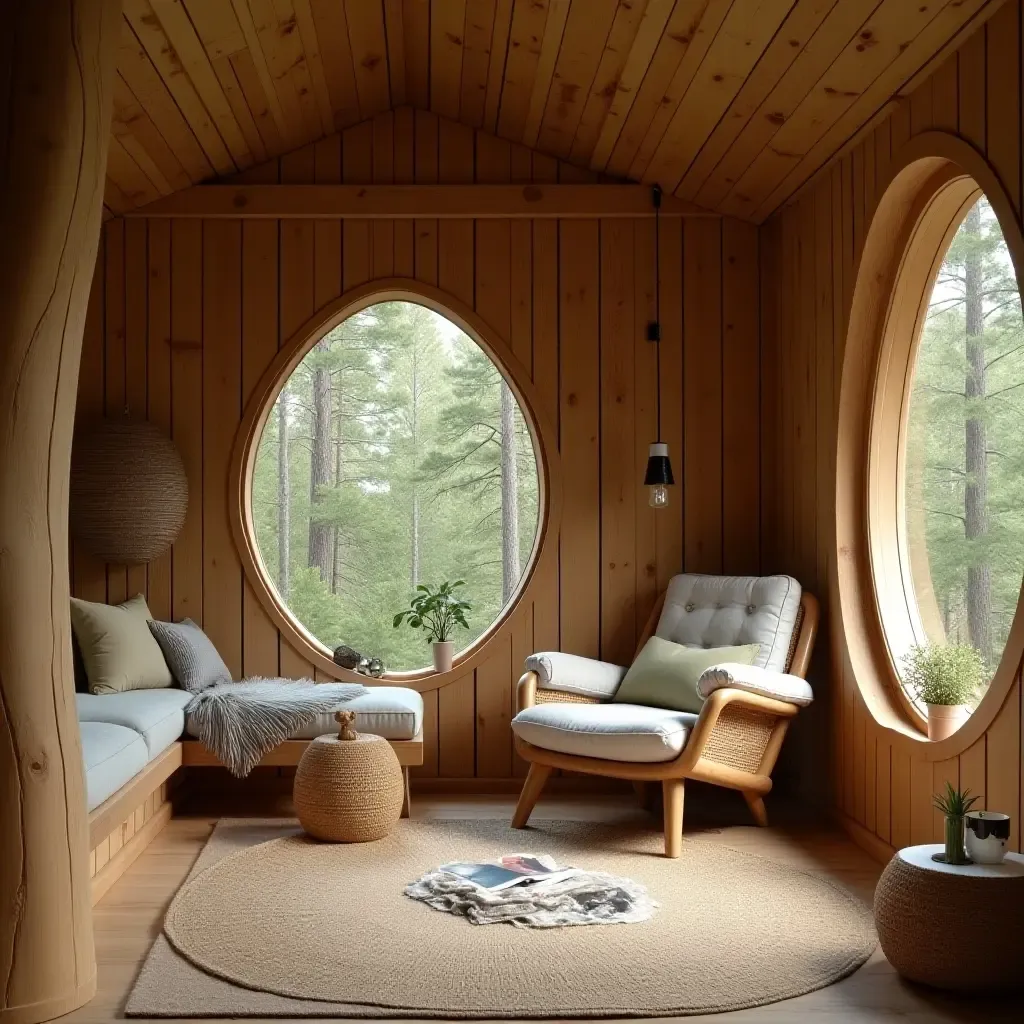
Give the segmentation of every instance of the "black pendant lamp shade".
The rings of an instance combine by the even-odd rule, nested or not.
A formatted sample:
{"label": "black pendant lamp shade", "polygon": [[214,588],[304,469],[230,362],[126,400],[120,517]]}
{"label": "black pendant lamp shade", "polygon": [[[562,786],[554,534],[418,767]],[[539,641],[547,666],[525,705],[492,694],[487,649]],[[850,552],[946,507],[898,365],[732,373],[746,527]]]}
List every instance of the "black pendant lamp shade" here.
{"label": "black pendant lamp shade", "polygon": [[656,183],[652,188],[652,201],[655,211],[655,295],[656,319],[648,324],[647,339],[656,345],[656,395],[658,439],[650,445],[644,485],[649,488],[649,505],[655,508],[665,507],[669,502],[668,487],[675,484],[667,444],[660,440],[661,414],[660,391],[660,247],[659,243],[660,211],[662,191]]}
{"label": "black pendant lamp shade", "polygon": [[659,441],[652,443],[649,447],[649,454],[644,482],[644,486],[671,485],[675,484],[668,449],[668,444]]}

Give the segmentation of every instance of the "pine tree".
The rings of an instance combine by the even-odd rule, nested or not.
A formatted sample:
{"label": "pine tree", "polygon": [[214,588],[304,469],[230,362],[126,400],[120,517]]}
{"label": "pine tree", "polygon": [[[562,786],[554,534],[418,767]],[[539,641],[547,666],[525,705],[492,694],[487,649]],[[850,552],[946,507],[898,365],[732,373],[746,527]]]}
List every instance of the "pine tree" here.
{"label": "pine tree", "polygon": [[277,402],[278,444],[277,477],[277,498],[278,528],[277,539],[278,565],[278,590],[283,600],[287,602],[290,594],[290,539],[291,525],[290,521],[291,505],[289,433],[289,397],[287,385],[282,390]]}
{"label": "pine tree", "polygon": [[1024,563],[1024,453],[1019,430],[1024,418],[1024,326],[1018,289],[1008,251],[992,209],[983,198],[970,210],[943,259],[928,309],[914,370],[906,442],[907,529],[916,600],[931,640],[971,641],[993,670],[1004,645],[1019,594]]}
{"label": "pine tree", "polygon": [[[468,644],[488,627],[516,585],[533,542],[537,503],[537,481],[531,440],[514,396],[488,358],[470,339],[429,309],[413,302],[383,302],[364,309],[330,331],[295,368],[261,437],[253,480],[252,513],[259,547],[268,571],[287,589],[287,605],[300,622],[329,648],[345,641],[368,655],[382,656],[390,669],[418,669],[429,662],[429,648],[416,632],[391,628],[395,612],[406,606],[417,583],[465,578],[474,604],[470,634],[456,639]],[[325,574],[318,544],[328,538]]]}
{"label": "pine tree", "polygon": [[323,489],[331,485],[332,460],[331,455],[332,433],[331,427],[332,393],[330,370],[323,357],[328,353],[330,342],[326,337],[310,352],[311,390],[312,441],[310,448],[310,492],[311,513],[309,521],[307,563],[310,568],[316,568],[323,582],[332,580],[333,570],[331,562],[332,532],[330,525],[320,518],[318,506],[323,502]]}
{"label": "pine tree", "polygon": [[502,380],[500,386],[500,437],[501,451],[500,464],[501,482],[500,486],[502,557],[502,598],[505,603],[511,598],[521,576],[519,541],[519,504],[518,461],[515,421],[516,401],[507,382]]}
{"label": "pine tree", "polygon": [[[965,242],[964,279],[965,343],[967,368],[965,383],[965,471],[965,538],[976,549],[984,549],[982,543],[988,534],[988,463],[987,435],[984,405],[986,394],[986,361],[984,331],[984,288],[982,255],[979,244],[981,233],[981,205],[976,203],[966,217],[962,230]],[[983,555],[967,566],[967,621],[969,638],[987,663],[992,661],[991,608],[991,566]]]}
{"label": "pine tree", "polygon": [[439,443],[423,461],[423,473],[434,482],[437,494],[462,493],[473,502],[478,549],[484,558],[491,547],[491,524],[497,522],[501,556],[501,591],[503,603],[511,596],[518,584],[521,573],[520,502],[520,464],[524,455],[519,435],[521,417],[514,396],[495,365],[478,346],[467,339],[458,349],[449,372],[455,401],[445,408],[440,418]]}

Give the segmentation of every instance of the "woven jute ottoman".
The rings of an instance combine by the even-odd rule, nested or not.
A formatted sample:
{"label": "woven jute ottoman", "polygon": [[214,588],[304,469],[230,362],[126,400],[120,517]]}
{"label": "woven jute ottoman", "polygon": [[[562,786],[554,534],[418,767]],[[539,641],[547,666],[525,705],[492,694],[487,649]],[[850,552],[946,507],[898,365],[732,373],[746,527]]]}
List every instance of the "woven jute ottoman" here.
{"label": "woven jute ottoman", "polygon": [[295,812],[304,830],[316,839],[337,842],[366,842],[385,837],[400,819],[405,792],[402,769],[390,743],[381,736],[357,732],[352,728],[355,712],[342,711],[335,714],[340,726],[338,735],[329,734],[314,738],[303,753],[296,771],[293,792]]}
{"label": "woven jute ottoman", "polygon": [[875,890],[874,913],[880,944],[891,965],[905,978],[937,988],[968,992],[1024,987],[1024,855],[1010,853],[1001,865],[949,865],[933,861],[932,855],[944,851],[942,844],[911,847],[899,851],[884,869]]}

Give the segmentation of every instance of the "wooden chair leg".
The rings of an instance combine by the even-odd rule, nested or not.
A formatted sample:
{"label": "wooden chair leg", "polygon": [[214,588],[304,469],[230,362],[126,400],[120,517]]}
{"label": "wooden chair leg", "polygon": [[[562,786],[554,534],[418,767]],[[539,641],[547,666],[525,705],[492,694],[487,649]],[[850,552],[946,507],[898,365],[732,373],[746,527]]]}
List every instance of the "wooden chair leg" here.
{"label": "wooden chair leg", "polygon": [[677,858],[681,855],[682,845],[684,801],[684,779],[664,779],[662,784],[664,811],[664,836],[665,856],[671,858]]}
{"label": "wooden chair leg", "polygon": [[743,796],[758,826],[765,827],[768,825],[768,820],[766,810],[763,799],[757,794],[752,792],[744,792]]}
{"label": "wooden chair leg", "polygon": [[553,770],[550,766],[543,765],[536,763],[531,763],[528,774],[523,786],[512,820],[512,828],[524,828],[545,785]]}

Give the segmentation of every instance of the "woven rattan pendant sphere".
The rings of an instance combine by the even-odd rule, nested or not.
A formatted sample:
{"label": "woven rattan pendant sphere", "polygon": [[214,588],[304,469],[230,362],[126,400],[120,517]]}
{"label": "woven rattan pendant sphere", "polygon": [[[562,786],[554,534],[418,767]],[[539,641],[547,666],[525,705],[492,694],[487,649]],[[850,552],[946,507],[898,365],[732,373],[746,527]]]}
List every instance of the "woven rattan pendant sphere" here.
{"label": "woven rattan pendant sphere", "polygon": [[356,734],[354,739],[347,739],[331,734],[315,738],[303,753],[294,778],[293,801],[296,815],[305,831],[316,838],[334,842],[364,842],[384,838],[400,819],[404,798],[404,778],[396,755],[387,739],[371,734]]}
{"label": "woven rattan pendant sphere", "polygon": [[151,422],[108,418],[75,437],[72,453],[69,501],[69,524],[73,538],[97,557],[109,563],[130,565],[150,562],[168,550],[184,524],[188,501],[188,484],[181,458],[172,441]]}

